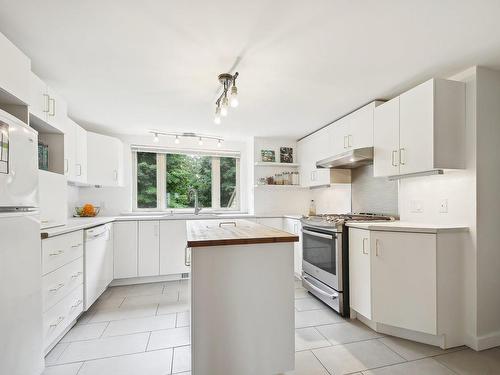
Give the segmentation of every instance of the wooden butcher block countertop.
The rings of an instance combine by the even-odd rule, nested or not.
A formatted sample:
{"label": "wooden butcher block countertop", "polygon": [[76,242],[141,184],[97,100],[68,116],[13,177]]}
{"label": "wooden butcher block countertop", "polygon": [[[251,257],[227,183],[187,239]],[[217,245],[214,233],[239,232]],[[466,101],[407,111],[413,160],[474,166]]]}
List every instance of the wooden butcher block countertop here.
{"label": "wooden butcher block countertop", "polygon": [[238,219],[240,220],[199,220],[187,221],[187,247],[200,247],[230,245],[254,244],[271,243],[294,242],[299,241],[299,237],[295,235],[267,226],[255,223],[251,221]]}

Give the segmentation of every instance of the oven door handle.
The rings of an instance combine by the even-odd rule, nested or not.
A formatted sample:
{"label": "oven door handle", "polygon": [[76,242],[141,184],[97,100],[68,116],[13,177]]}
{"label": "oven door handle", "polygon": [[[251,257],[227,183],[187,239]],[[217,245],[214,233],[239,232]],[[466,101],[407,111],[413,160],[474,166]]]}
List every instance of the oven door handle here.
{"label": "oven door handle", "polygon": [[331,294],[326,292],[313,284],[306,279],[308,279],[307,276],[303,276],[303,281],[312,289],[318,293],[328,298],[333,299],[337,299],[338,297],[338,293],[335,293],[335,292]]}
{"label": "oven door handle", "polygon": [[311,231],[303,229],[302,232],[303,234],[307,234],[313,236],[328,239],[333,239],[336,237],[333,235],[316,232]]}

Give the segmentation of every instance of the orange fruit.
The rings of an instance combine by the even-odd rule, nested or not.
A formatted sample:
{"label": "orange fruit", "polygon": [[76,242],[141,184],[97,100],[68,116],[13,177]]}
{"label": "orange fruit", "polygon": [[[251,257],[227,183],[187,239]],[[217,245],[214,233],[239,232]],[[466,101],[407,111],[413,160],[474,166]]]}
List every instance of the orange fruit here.
{"label": "orange fruit", "polygon": [[91,217],[95,215],[95,207],[91,204],[85,204],[82,209],[82,216]]}

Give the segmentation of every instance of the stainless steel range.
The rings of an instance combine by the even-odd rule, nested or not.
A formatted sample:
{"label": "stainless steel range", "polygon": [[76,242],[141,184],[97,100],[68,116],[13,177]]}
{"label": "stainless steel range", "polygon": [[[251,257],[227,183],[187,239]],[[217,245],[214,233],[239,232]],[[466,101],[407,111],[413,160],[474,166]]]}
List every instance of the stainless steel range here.
{"label": "stainless steel range", "polygon": [[348,289],[349,283],[348,268],[348,233],[345,223],[355,221],[390,221],[396,219],[391,216],[363,213],[357,214],[330,214],[305,217],[302,220],[303,248],[303,260],[302,264],[303,272],[302,285],[309,291],[343,316],[349,316],[349,293]]}

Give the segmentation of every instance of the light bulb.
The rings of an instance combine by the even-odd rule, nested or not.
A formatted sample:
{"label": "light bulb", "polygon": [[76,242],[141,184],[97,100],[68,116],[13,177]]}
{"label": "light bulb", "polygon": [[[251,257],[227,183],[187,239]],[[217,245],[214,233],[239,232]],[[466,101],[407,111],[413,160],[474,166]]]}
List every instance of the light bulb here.
{"label": "light bulb", "polygon": [[198,143],[200,146],[203,145],[203,141],[201,137],[200,136]]}
{"label": "light bulb", "polygon": [[220,148],[222,144],[222,140],[219,139],[217,145],[218,148]]}
{"label": "light bulb", "polygon": [[228,115],[228,106],[229,104],[227,96],[225,96],[222,101],[221,110],[221,114],[224,118],[225,117]]}
{"label": "light bulb", "polygon": [[221,122],[221,110],[219,106],[217,106],[215,114],[215,116],[214,120],[215,124],[220,124]]}
{"label": "light bulb", "polygon": [[233,108],[237,107],[239,103],[237,95],[238,95],[237,91],[237,87],[235,86],[234,85],[231,89],[231,97],[230,104]]}
{"label": "light bulb", "polygon": [[180,142],[179,137],[176,135],[174,142],[175,144],[179,144]]}
{"label": "light bulb", "polygon": [[153,143],[154,141],[154,143],[158,143],[159,141],[158,133],[154,133]]}

